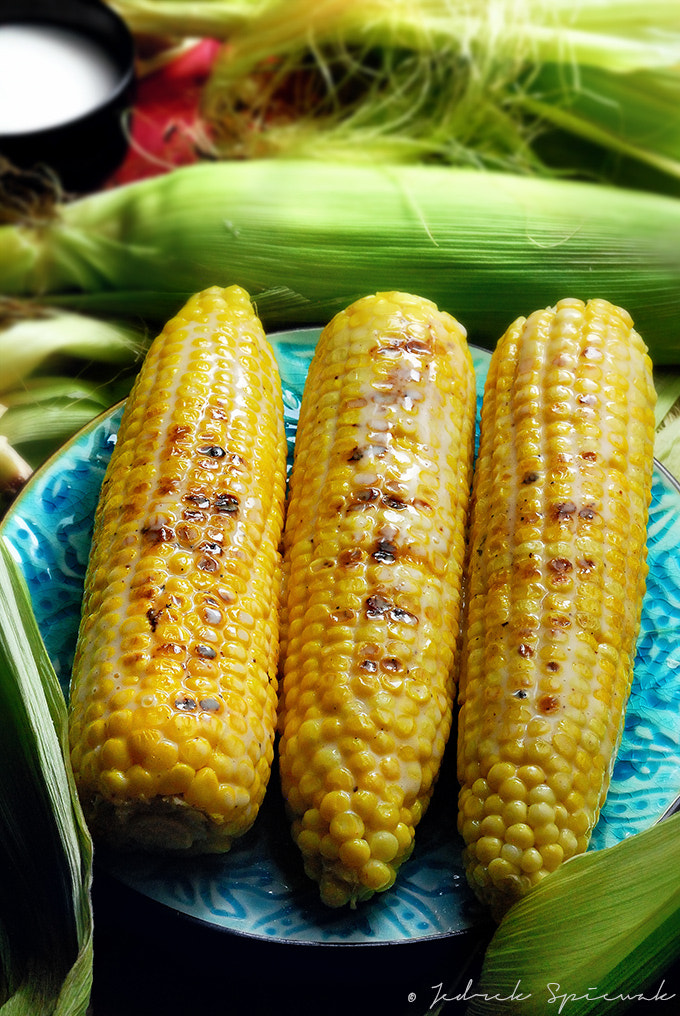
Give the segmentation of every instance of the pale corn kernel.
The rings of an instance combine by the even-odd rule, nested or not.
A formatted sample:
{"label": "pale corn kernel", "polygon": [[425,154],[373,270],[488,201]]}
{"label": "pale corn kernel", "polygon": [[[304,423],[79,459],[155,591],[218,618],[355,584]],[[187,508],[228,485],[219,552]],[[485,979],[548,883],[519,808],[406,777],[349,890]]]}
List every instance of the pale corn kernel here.
{"label": "pale corn kernel", "polygon": [[471,843],[477,840],[481,836],[480,821],[477,819],[466,819],[459,814],[457,823],[458,829],[466,843]]}
{"label": "pale corn kernel", "polygon": [[397,836],[385,830],[378,830],[371,834],[368,840],[371,856],[378,861],[383,862],[390,862],[395,858],[400,849],[400,844]]}
{"label": "pale corn kernel", "polygon": [[515,824],[526,822],[528,810],[526,803],[522,800],[511,800],[503,806],[501,817],[507,828]]}
{"label": "pale corn kernel", "polygon": [[530,847],[524,851],[521,859],[519,863],[522,871],[528,874],[534,874],[540,872],[543,866],[543,858],[537,849]]}
{"label": "pale corn kernel", "polygon": [[325,859],[333,861],[337,859],[339,855],[339,843],[330,833],[326,833],[320,840],[320,844],[319,849],[321,854]]}
{"label": "pale corn kernel", "polygon": [[394,880],[394,873],[393,868],[379,859],[371,859],[363,865],[360,872],[360,876],[362,884],[372,891],[383,891],[391,886]]}
{"label": "pale corn kernel", "polygon": [[129,779],[128,774],[116,769],[102,770],[101,777],[101,785],[102,793],[105,798],[114,799],[123,797],[128,793]]}
{"label": "pale corn kernel", "polygon": [[104,769],[116,769],[125,772],[131,764],[130,756],[125,738],[111,737],[106,740],[102,746],[101,751],[101,764]]}
{"label": "pale corn kernel", "polygon": [[475,851],[478,861],[487,865],[494,858],[499,856],[504,842],[499,838],[486,835],[480,837],[475,846]]}
{"label": "pale corn kernel", "polygon": [[506,804],[499,794],[490,794],[485,800],[483,804],[483,813],[486,815],[496,815],[501,814]]}
{"label": "pale corn kernel", "polygon": [[106,728],[109,736],[114,737],[127,735],[132,728],[134,720],[134,715],[132,710],[128,709],[115,709],[115,711],[111,712],[106,721]]}
{"label": "pale corn kernel", "polygon": [[535,833],[531,826],[525,823],[515,823],[507,828],[505,835],[506,842],[523,850],[525,850],[533,846],[535,841]]}
{"label": "pale corn kernel", "polygon": [[499,838],[504,839],[506,827],[505,823],[499,814],[486,815],[480,824],[480,831],[481,835],[497,836]]}
{"label": "pale corn kernel", "polygon": [[536,828],[552,822],[554,817],[554,808],[544,800],[543,802],[531,804],[528,809],[527,815],[528,821],[532,827]]}
{"label": "pale corn kernel", "polygon": [[[195,770],[200,769],[208,764],[212,756],[212,748],[209,742],[205,738],[199,737],[192,737],[187,740],[182,742],[179,749],[179,756],[182,761]],[[231,757],[238,757],[238,755]]]}
{"label": "pale corn kernel", "polygon": [[306,829],[301,831],[295,838],[297,845],[303,854],[317,855],[320,850],[320,839],[318,833],[311,829]]}
{"label": "pale corn kernel", "polygon": [[523,854],[522,848],[509,842],[505,842],[502,846],[501,850],[500,857],[511,865],[515,871],[519,869],[520,862]]}
{"label": "pale corn kernel", "polygon": [[195,775],[195,771],[191,767],[179,762],[162,772],[157,774],[157,792],[164,796],[184,795]]}
{"label": "pale corn kernel", "polygon": [[338,859],[348,868],[360,868],[371,860],[371,849],[368,843],[365,839],[358,837],[350,839],[346,839],[340,846],[338,852]]}

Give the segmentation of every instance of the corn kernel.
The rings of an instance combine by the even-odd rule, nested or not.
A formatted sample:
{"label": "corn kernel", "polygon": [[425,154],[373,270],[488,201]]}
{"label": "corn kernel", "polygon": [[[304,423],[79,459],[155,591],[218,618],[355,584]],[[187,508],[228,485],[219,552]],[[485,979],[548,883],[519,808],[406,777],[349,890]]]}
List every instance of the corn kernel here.
{"label": "corn kernel", "polygon": [[370,860],[371,856],[371,850],[369,845],[365,839],[358,837],[347,839],[340,845],[338,852],[338,858],[347,868],[360,868]]}

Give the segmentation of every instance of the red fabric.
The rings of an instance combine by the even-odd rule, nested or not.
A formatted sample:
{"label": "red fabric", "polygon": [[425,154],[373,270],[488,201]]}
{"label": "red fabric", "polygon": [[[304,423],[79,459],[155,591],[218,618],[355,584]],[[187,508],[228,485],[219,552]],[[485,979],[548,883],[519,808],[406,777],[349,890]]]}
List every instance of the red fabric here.
{"label": "red fabric", "polygon": [[176,166],[196,162],[202,139],[206,137],[206,129],[199,115],[200,94],[220,47],[220,43],[206,38],[161,68],[139,81],[132,121],[132,141],[128,152],[122,164],[109,181],[109,187],[161,174]]}

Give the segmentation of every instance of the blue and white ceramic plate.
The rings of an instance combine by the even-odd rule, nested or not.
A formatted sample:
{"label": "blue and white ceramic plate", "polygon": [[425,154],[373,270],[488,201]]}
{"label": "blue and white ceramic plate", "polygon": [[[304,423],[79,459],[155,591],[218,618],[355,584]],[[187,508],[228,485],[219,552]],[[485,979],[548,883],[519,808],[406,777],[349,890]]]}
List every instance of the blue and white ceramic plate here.
{"label": "blue and white ceramic plate", "polygon": [[[316,886],[305,877],[296,848],[291,840],[274,776],[256,826],[223,857],[168,859],[98,853],[98,859],[110,874],[147,897],[219,929],[256,938],[315,943],[394,943],[467,932],[483,918],[465,882],[456,827],[456,788],[453,755],[449,751],[431,807],[417,831],[415,851],[393,888],[354,911],[330,911],[318,902]],[[680,486],[660,465],[655,471],[649,530],[649,573],[633,690],[609,796],[592,840],[591,849],[609,846],[657,822],[680,791]],[[90,546],[93,513],[122,413],[121,405],[93,421],[35,474],[4,520],[0,531],[21,564],[46,646],[66,694],[76,638],[85,569]],[[272,340],[282,376],[289,448],[291,452],[302,389],[318,330],[304,329],[275,335]],[[479,407],[490,354],[474,349]]]}

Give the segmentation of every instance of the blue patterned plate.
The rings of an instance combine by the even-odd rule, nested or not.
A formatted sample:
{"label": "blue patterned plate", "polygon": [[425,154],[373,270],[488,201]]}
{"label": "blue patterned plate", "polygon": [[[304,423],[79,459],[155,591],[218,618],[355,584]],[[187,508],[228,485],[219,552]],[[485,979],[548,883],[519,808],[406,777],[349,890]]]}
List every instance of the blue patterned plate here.
{"label": "blue patterned plate", "polygon": [[[397,943],[466,932],[484,920],[465,882],[456,827],[456,788],[453,753],[449,751],[431,807],[417,831],[415,852],[402,870],[393,889],[354,911],[330,911],[318,902],[316,886],[302,874],[299,856],[289,836],[275,775],[256,825],[226,856],[180,860],[118,855],[98,849],[98,860],[109,873],[142,895],[220,929],[256,938],[315,943]],[[680,486],[662,467],[656,467],[649,530],[649,575],[634,683],[622,741],[607,802],[593,836],[591,849],[606,847],[658,821],[680,790],[680,554]],[[123,410],[120,405],[88,425],[37,472],[10,510],[0,529],[20,563],[28,583],[38,623],[65,693],[72,661],[95,504]],[[318,330],[304,329],[276,335],[272,340],[282,376],[289,448],[292,452],[301,392]],[[480,404],[489,358],[487,351],[473,349]]]}

